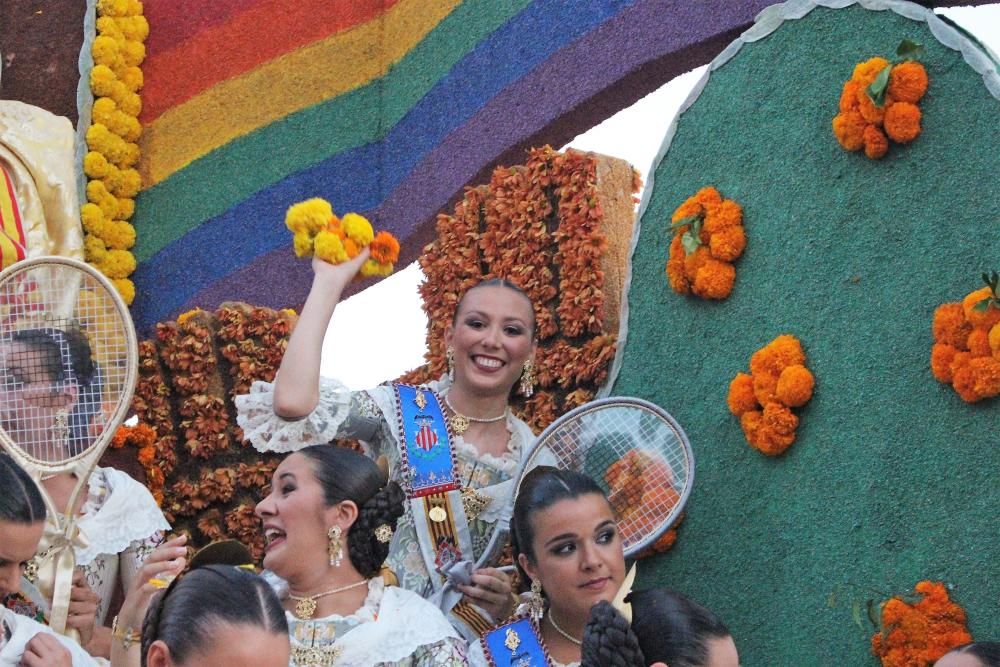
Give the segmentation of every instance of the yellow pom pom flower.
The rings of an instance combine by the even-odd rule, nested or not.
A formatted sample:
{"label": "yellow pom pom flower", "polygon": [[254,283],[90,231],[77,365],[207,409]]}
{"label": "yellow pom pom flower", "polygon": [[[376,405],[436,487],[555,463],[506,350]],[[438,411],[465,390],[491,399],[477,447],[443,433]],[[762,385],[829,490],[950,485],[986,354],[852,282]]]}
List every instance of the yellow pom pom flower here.
{"label": "yellow pom pom flower", "polygon": [[126,220],[130,219],[134,213],[135,207],[135,203],[133,199],[129,198],[118,198],[119,218]]}
{"label": "yellow pom pom flower", "polygon": [[95,229],[105,220],[104,215],[99,206],[91,202],[81,206],[81,219],[83,227],[88,234],[93,234]]}
{"label": "yellow pom pom flower", "polygon": [[112,166],[108,162],[103,154],[95,151],[90,151],[84,156],[83,166],[84,172],[89,178],[98,179],[106,176]]}
{"label": "yellow pom pom flower", "polygon": [[135,288],[133,282],[127,279],[112,279],[112,283],[121,296],[126,305],[131,305],[135,296]]}
{"label": "yellow pom pom flower", "polygon": [[92,47],[92,54],[94,59],[95,65],[104,65],[113,70],[121,64],[122,58],[119,52],[118,43],[115,38],[105,35],[100,35],[95,38]]}
{"label": "yellow pom pom flower", "polygon": [[313,255],[313,238],[307,233],[301,232],[295,234],[293,237],[293,245],[294,251],[297,257],[307,257]]}
{"label": "yellow pom pom flower", "polygon": [[101,16],[96,21],[96,28],[98,33],[116,39],[124,36],[118,24],[115,19],[109,16]]}
{"label": "yellow pom pom flower", "polygon": [[393,269],[393,265],[390,263],[379,263],[371,259],[367,259],[363,264],[360,271],[360,275],[363,277],[384,277],[390,275]]}
{"label": "yellow pom pom flower", "polygon": [[369,221],[364,217],[355,213],[346,213],[341,220],[341,227],[345,234],[360,247],[366,247],[371,243],[374,237],[374,231]]}
{"label": "yellow pom pom flower", "polygon": [[110,96],[114,86],[117,81],[115,74],[109,66],[105,65],[99,64],[92,68],[90,76],[90,82],[91,88],[95,95],[102,96]]}
{"label": "yellow pom pom flower", "polygon": [[[134,92],[130,92],[122,98],[120,105],[120,110],[125,113],[134,117],[138,117],[142,109],[141,97]],[[126,86],[130,91],[134,89],[126,83]],[[140,88],[142,84],[141,78],[139,84]],[[137,68],[133,68],[140,72],[142,71]]]}
{"label": "yellow pom pom flower", "polygon": [[87,235],[84,242],[84,251],[86,261],[95,264],[102,262],[106,255],[107,251],[105,244],[99,237],[92,235]]}
{"label": "yellow pom pom flower", "polygon": [[290,207],[287,212],[285,222],[287,228],[295,234],[305,233],[314,235],[322,230],[325,230],[330,219],[334,217],[332,206],[326,200],[319,198],[312,198],[296,204]]}
{"label": "yellow pom pom flower", "polygon": [[110,97],[101,97],[96,99],[92,107],[92,122],[95,123],[109,126],[117,109],[117,104]]}
{"label": "yellow pom pom flower", "polygon": [[105,228],[100,236],[106,244],[108,248],[115,250],[128,250],[134,246],[136,238],[136,233],[134,227],[127,222],[116,220],[109,223]]}
{"label": "yellow pom pom flower", "polygon": [[110,278],[125,278],[135,270],[136,266],[136,262],[134,257],[130,252],[123,250],[109,250],[101,263],[100,267],[105,274]]}
{"label": "yellow pom pom flower", "polygon": [[123,71],[120,79],[131,92],[138,92],[144,86],[144,76],[141,69],[138,67],[126,67]]}
{"label": "yellow pom pom flower", "polygon": [[142,42],[131,40],[127,40],[124,44],[124,48],[120,49],[121,58],[126,67],[138,67],[144,61],[146,54],[145,46]]}
{"label": "yellow pom pom flower", "polygon": [[325,230],[320,232],[315,236],[314,243],[314,252],[316,256],[332,264],[341,263],[348,260],[348,256],[340,237],[335,233]]}

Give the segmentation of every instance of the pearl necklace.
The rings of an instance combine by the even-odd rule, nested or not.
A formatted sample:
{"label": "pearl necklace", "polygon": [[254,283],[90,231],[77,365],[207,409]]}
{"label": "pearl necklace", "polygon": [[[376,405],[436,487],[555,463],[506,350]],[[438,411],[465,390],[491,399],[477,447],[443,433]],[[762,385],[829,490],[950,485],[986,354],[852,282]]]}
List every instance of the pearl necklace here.
{"label": "pearl necklace", "polygon": [[456,410],[451,403],[446,393],[444,399],[445,404],[453,414],[448,421],[453,431],[460,436],[467,430],[472,422],[479,423],[494,423],[506,418],[509,411],[509,406],[505,408],[503,413],[498,416],[489,418],[481,418],[464,415]]}
{"label": "pearl necklace", "polygon": [[550,623],[555,630],[567,640],[578,646],[582,646],[582,640],[572,636],[561,628],[557,623],[552,613],[552,609],[549,609],[547,617]]}
{"label": "pearl necklace", "polygon": [[359,587],[368,583],[368,579],[363,580],[344,586],[333,589],[310,596],[298,596],[289,594],[289,598],[297,602],[294,613],[298,617],[304,620],[310,620],[313,616],[317,607],[316,601],[320,598],[342,592]]}

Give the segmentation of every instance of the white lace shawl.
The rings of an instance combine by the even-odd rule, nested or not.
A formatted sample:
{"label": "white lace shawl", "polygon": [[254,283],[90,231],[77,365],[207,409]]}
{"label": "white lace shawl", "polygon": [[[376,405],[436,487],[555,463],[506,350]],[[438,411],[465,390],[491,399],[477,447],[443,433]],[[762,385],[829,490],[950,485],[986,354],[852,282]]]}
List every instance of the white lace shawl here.
{"label": "white lace shawl", "polygon": [[77,524],[89,543],[86,548],[76,550],[77,563],[84,571],[89,585],[100,598],[96,619],[101,625],[105,622],[118,580],[126,591],[148,554],[162,539],[162,531],[169,530],[170,526],[147,488],[127,474],[114,468],[97,467],[88,480],[88,496]]}
{"label": "white lace shawl", "polygon": [[368,581],[369,592],[362,606],[350,616],[335,615],[312,621],[301,621],[286,611],[291,629],[298,624],[346,623],[355,626],[337,638],[333,645],[340,649],[336,663],[340,667],[369,667],[376,664],[392,664],[403,661],[421,648],[449,639],[460,643],[457,633],[441,612],[431,603],[412,592],[393,586],[385,586],[382,577],[375,577]]}
{"label": "white lace shawl", "polygon": [[[26,644],[38,633],[45,633],[54,635],[71,654],[73,667],[90,667],[102,664],[93,658],[81,647],[71,640],[55,634],[50,628],[28,617],[19,615],[5,608],[0,608],[0,667],[19,667]],[[4,626],[10,629],[12,633],[9,640],[3,641]]]}
{"label": "white lace shawl", "polygon": [[[126,473],[113,468],[97,467],[88,481],[90,498],[83,508],[84,515],[78,520],[78,526],[88,541],[88,547],[76,551],[77,565],[86,565],[102,554],[118,554],[127,549],[135,541],[145,540],[160,531],[169,530],[170,526],[148,489]],[[103,497],[103,502],[93,500]]]}

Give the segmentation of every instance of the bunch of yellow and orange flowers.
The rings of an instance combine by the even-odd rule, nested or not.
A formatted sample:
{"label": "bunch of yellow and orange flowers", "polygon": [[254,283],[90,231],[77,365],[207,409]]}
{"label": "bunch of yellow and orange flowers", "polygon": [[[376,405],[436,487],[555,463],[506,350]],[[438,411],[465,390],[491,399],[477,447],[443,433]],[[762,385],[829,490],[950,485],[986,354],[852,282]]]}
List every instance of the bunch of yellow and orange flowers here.
{"label": "bunch of yellow and orange flowers", "polygon": [[971,642],[972,638],[966,627],[966,615],[962,607],[950,600],[946,587],[940,582],[920,581],[914,590],[923,597],[910,603],[899,596],[892,597],[882,606],[880,618],[882,628],[871,638],[871,650],[884,667],[908,667],[920,665],[931,665],[953,648]]}
{"label": "bunch of yellow and orange flowers", "polygon": [[343,263],[357,256],[367,246],[371,254],[359,270],[362,277],[389,275],[398,261],[400,246],[398,240],[388,232],[381,231],[376,235],[369,221],[357,213],[347,213],[341,219],[335,215],[330,203],[320,198],[313,198],[293,205],[288,209],[285,222],[289,230],[293,232],[293,248],[298,257],[315,256],[333,264]]}
{"label": "bunch of yellow and orange flowers", "polygon": [[961,398],[969,403],[1000,395],[1000,274],[994,272],[982,276],[986,286],[967,294],[961,303],[944,303],[935,310],[932,328],[934,342],[931,352],[931,369],[934,377],[942,383],[951,384]]}
{"label": "bunch of yellow and orange flowers", "polygon": [[750,363],[751,374],[738,373],[730,384],[727,401],[730,411],[739,418],[747,441],[754,448],[769,456],[781,455],[794,441],[799,419],[790,409],[803,406],[812,398],[815,378],[805,365],[806,358],[800,341],[789,333],[779,336],[752,355]]}
{"label": "bunch of yellow and orange flowers", "polygon": [[671,288],[679,294],[693,294],[708,299],[725,299],[731,293],[735,279],[734,261],[744,253],[746,238],[742,220],[742,209],[735,201],[723,198],[715,187],[707,185],[679,206],[672,215],[673,238],[670,247],[666,271]]}
{"label": "bunch of yellow and orange flowers", "polygon": [[912,59],[922,48],[918,45],[904,39],[896,53],[903,60],[894,65],[882,57],[875,57],[857,65],[850,80],[844,84],[839,103],[839,112],[832,122],[833,132],[841,146],[848,151],[863,150],[870,159],[879,159],[887,153],[890,139],[897,143],[910,143],[921,133],[921,110],[917,104],[928,88],[929,78],[923,65]]}

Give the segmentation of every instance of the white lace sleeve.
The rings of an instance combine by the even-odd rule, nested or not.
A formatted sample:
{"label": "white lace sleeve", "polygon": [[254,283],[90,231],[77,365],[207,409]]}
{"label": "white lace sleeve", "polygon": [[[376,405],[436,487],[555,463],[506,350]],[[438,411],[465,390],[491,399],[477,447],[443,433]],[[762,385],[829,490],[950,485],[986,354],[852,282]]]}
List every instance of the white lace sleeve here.
{"label": "white lace sleeve", "polygon": [[234,403],[237,409],[237,423],[243,430],[244,436],[258,451],[288,453],[310,445],[325,444],[338,437],[342,437],[341,428],[349,416],[352,400],[352,392],[338,381],[321,377],[319,391],[319,401],[312,413],[298,420],[286,420],[275,414],[273,406],[274,387],[272,383],[258,381],[253,383],[248,394],[236,396]]}

